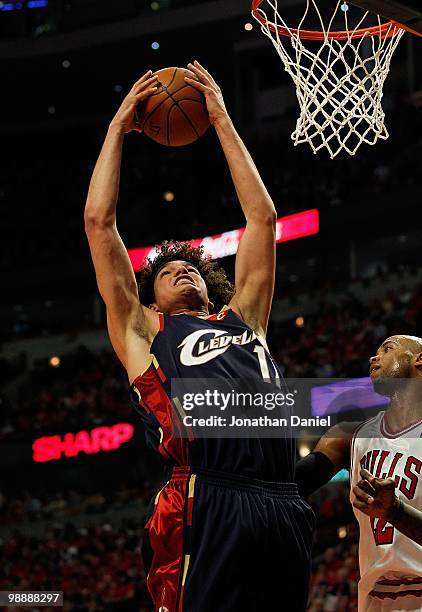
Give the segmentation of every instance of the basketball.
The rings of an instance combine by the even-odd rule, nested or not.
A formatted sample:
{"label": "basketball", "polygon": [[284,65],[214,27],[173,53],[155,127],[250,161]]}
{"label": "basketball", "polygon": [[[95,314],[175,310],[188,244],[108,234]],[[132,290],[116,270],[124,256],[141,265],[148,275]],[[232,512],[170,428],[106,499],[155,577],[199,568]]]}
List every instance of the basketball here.
{"label": "basketball", "polygon": [[170,146],[182,146],[192,143],[204,134],[210,123],[204,96],[201,92],[185,82],[184,76],[193,76],[187,69],[175,67],[168,67],[153,73],[158,75],[159,79],[157,83],[158,90],[143,103],[138,106],[136,119],[142,130],[148,137],[163,145]]}

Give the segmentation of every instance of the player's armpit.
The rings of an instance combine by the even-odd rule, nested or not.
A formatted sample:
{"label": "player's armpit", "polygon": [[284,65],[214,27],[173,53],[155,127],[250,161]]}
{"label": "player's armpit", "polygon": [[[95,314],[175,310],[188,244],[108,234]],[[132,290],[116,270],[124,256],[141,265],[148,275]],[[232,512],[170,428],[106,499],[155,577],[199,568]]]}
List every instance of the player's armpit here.
{"label": "player's armpit", "polygon": [[[122,331],[115,323],[109,312],[107,310],[107,324],[110,340],[114,350],[127,372],[128,378],[131,383],[134,380],[147,369],[151,361],[150,347],[152,340],[147,329],[152,329],[154,334],[158,333],[159,327],[159,318],[158,314],[139,305],[139,309],[133,316],[129,322],[126,330]],[[148,317],[151,319],[147,324],[144,317]]]}
{"label": "player's armpit", "polygon": [[247,222],[246,228],[239,245],[236,257],[235,270],[235,279],[236,293],[232,300],[230,305],[242,318],[249,325],[258,332],[265,335],[273,298],[275,275],[275,243],[276,217],[275,213],[256,217],[252,216]]}

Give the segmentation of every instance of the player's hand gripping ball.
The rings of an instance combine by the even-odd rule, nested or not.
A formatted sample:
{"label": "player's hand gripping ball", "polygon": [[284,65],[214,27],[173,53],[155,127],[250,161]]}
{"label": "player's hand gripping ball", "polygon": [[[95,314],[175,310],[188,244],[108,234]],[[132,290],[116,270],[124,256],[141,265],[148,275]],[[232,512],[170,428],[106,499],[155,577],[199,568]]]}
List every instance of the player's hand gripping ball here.
{"label": "player's hand gripping ball", "polygon": [[209,117],[211,123],[215,126],[221,121],[225,121],[230,120],[225,105],[221,90],[211,74],[196,60],[192,63],[189,63],[188,66],[190,73],[185,77],[185,81],[190,84],[204,95]]}
{"label": "player's hand gripping ball", "polygon": [[198,79],[193,72],[183,68],[171,67],[159,70],[153,74],[158,77],[156,84],[157,90],[137,106],[135,117],[135,124],[137,128],[158,143],[169,146],[182,146],[193,142],[203,135],[209,126],[210,120],[204,94],[198,89],[185,80],[186,76],[191,81]]}
{"label": "player's hand gripping ball", "polygon": [[136,81],[129,92],[125,97],[110,124],[110,128],[116,128],[120,131],[125,134],[135,130],[139,131],[139,127],[135,124],[135,114],[137,106],[144,101],[157,90],[156,84],[157,78],[150,69]]}

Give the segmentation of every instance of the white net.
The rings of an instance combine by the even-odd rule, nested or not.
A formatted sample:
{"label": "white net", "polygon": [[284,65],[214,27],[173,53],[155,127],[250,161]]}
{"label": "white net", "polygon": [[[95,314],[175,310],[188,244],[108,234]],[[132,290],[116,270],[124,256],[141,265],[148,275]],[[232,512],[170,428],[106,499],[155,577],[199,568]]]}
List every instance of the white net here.
{"label": "white net", "polygon": [[[326,28],[315,0],[307,0],[304,14],[296,29],[290,28],[279,14],[277,0],[264,0],[253,11],[254,18],[259,21],[263,33],[271,40],[294,83],[300,108],[300,114],[292,138],[294,144],[309,143],[315,154],[324,147],[334,159],[343,149],[353,156],[362,143],[375,144],[378,139],[388,139],[388,133],[384,123],[385,115],[381,105],[384,82],[388,74],[392,55],[404,32],[399,26],[391,22],[382,24],[377,15],[378,24],[363,32],[362,27],[369,13],[364,13],[357,25],[349,29],[348,16],[348,6],[344,0],[339,0]],[[322,30],[321,40],[307,40],[305,31],[301,29],[310,10],[315,10]],[[331,30],[332,25],[339,15],[344,19],[344,39]]]}

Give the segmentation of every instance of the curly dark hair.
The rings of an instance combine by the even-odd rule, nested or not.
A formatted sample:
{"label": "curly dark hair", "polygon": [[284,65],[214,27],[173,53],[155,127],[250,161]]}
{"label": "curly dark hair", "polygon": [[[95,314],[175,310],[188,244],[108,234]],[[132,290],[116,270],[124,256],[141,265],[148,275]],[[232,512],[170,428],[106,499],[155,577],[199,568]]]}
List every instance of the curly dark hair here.
{"label": "curly dark hair", "polygon": [[197,247],[193,247],[187,243],[175,241],[166,241],[155,248],[159,254],[154,259],[146,258],[145,264],[137,274],[139,296],[142,303],[146,305],[153,303],[155,299],[154,292],[154,281],[159,270],[168,263],[175,260],[181,260],[190,263],[197,268],[205,282],[208,292],[208,296],[217,311],[225,305],[229,303],[235,292],[235,287],[228,279],[224,270],[217,263],[204,255],[204,250],[202,246]]}

